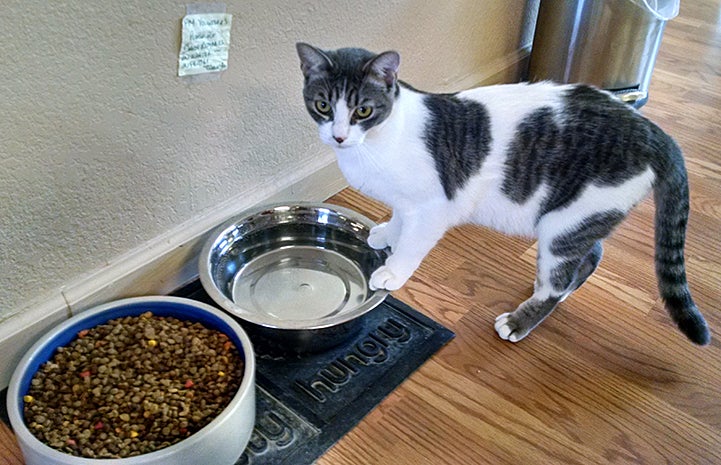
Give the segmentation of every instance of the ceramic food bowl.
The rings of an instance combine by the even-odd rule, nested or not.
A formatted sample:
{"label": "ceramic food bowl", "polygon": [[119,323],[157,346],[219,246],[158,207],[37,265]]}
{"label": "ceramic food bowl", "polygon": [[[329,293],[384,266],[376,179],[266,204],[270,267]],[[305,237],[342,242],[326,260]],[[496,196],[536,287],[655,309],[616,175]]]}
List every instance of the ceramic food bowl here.
{"label": "ceramic food bowl", "polygon": [[346,208],[324,203],[302,203],[266,206],[246,212],[226,222],[211,234],[200,255],[200,279],[205,290],[216,303],[231,314],[245,321],[254,343],[261,340],[294,352],[311,352],[326,349],[346,340],[361,328],[360,317],[381,303],[388,292],[370,290],[368,284],[372,272],[384,263],[387,251],[373,249],[367,245],[367,237],[375,223],[363,216]]}
{"label": "ceramic food bowl", "polygon": [[[255,356],[249,338],[239,324],[225,313],[206,304],[183,298],[161,296],[130,298],[102,305],[78,314],[54,328],[36,342],[20,361],[11,379],[7,396],[7,403],[9,418],[27,465],[87,465],[99,463],[110,465],[161,465],[234,464],[242,454],[250,438],[255,422]],[[244,360],[244,366],[240,386],[228,405],[206,425],[193,434],[168,447],[144,454],[122,458],[94,459],[75,456],[53,448],[36,438],[25,424],[23,410],[25,399],[33,377],[43,363],[51,359],[58,348],[65,346],[77,337],[79,332],[121,317],[138,316],[148,311],[157,316],[168,316],[200,323],[210,329],[219,331],[226,335],[238,349]]]}

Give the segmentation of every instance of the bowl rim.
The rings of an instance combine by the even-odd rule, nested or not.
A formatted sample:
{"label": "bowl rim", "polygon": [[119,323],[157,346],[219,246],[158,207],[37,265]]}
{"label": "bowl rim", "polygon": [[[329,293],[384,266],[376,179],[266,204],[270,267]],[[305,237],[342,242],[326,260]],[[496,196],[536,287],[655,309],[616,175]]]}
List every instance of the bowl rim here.
{"label": "bowl rim", "polygon": [[[79,465],[89,465],[101,462],[116,465],[140,465],[144,463],[162,463],[202,442],[217,427],[228,419],[249,396],[254,397],[256,361],[252,344],[247,334],[235,320],[222,311],[202,302],[182,297],[166,296],[143,296],[122,299],[102,304],[80,312],[57,325],[47,332],[28,349],[16,367],[11,377],[7,394],[7,410],[11,425],[21,445],[25,444],[43,456],[58,463],[71,463]],[[67,454],[49,446],[37,438],[27,427],[19,407],[22,398],[21,385],[23,379],[33,365],[40,365],[50,358],[38,356],[51,348],[51,356],[59,346],[67,345],[67,342],[54,345],[57,341],[84,321],[98,319],[91,328],[123,315],[112,315],[105,319],[101,318],[103,313],[121,312],[124,308],[130,310],[138,306],[144,306],[145,311],[153,311],[148,306],[159,303],[169,306],[176,305],[181,317],[183,308],[206,314],[218,319],[232,330],[240,341],[244,360],[243,378],[238,389],[228,405],[209,423],[188,437],[174,444],[152,452],[123,458],[95,459]],[[188,320],[196,321],[190,313]]]}
{"label": "bowl rim", "polygon": [[220,292],[210,272],[210,254],[222,237],[239,223],[250,217],[268,210],[275,210],[281,208],[308,208],[325,209],[339,213],[351,219],[360,223],[369,230],[378,224],[360,213],[345,207],[326,202],[311,202],[300,201],[296,202],[275,202],[257,205],[227,219],[219,226],[213,228],[203,246],[199,258],[199,275],[202,286],[214,302],[236,317],[262,327],[277,330],[298,330],[302,331],[326,329],[344,324],[366,313],[381,304],[389,293],[386,289],[371,290],[371,296],[360,305],[349,311],[324,319],[292,320],[285,322],[280,322],[276,319],[264,318],[256,313],[250,312]]}

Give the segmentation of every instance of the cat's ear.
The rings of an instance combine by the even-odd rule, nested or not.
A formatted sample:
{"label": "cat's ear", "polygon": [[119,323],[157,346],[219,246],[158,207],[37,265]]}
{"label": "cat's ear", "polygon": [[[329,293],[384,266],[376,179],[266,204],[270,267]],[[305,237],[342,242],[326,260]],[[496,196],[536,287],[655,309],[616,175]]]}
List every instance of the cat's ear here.
{"label": "cat's ear", "polygon": [[380,54],[369,61],[365,64],[363,69],[369,78],[376,79],[390,88],[395,84],[400,63],[400,55],[394,51],[388,51]]}
{"label": "cat's ear", "polygon": [[312,74],[324,71],[330,68],[333,64],[329,57],[322,50],[305,43],[299,42],[295,44],[301,63],[301,70],[306,78]]}

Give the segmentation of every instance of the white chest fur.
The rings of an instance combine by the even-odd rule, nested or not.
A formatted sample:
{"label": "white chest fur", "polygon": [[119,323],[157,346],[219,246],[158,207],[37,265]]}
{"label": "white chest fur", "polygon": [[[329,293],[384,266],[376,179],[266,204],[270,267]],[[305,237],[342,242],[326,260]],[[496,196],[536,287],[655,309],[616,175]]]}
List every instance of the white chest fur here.
{"label": "white chest fur", "polygon": [[422,104],[421,95],[410,91],[402,90],[391,114],[382,124],[371,129],[366,136],[363,143],[349,148],[335,148],[339,166],[350,185],[364,193],[381,201],[394,208],[401,208],[405,205],[421,202],[444,195],[433,161],[425,146],[423,132],[427,117],[425,108]]}

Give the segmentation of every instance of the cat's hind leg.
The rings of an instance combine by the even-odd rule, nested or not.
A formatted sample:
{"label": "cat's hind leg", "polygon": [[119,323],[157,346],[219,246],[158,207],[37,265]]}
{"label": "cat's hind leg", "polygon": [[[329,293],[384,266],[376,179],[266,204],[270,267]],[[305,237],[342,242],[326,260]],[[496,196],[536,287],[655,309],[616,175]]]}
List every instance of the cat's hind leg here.
{"label": "cat's hind leg", "polygon": [[600,262],[603,252],[601,242],[625,216],[622,212],[616,210],[608,212],[593,214],[563,233],[554,235],[549,238],[549,234],[543,234],[545,229],[539,221],[539,240],[537,264],[537,274],[533,297],[524,302],[513,312],[502,314],[496,318],[495,329],[502,339],[516,342],[524,338],[554,310],[557,305],[582,285],[595,270]]}
{"label": "cat's hind leg", "polygon": [[592,275],[599,265],[603,255],[603,249],[601,241],[597,241],[585,257],[577,269],[576,274],[564,297],[562,297],[561,301],[565,300],[565,298],[583,285],[588,278]]}
{"label": "cat's hind leg", "polygon": [[[550,271],[551,283],[542,277],[550,274],[544,272],[539,251],[538,273],[533,296],[521,304],[514,312],[502,314],[496,318],[495,328],[501,339],[517,342],[527,335],[551,313],[556,306],[582,285],[595,270],[600,261],[602,250],[600,242],[596,242],[598,247],[594,246],[580,262],[569,260],[558,265]],[[562,283],[567,284],[561,289]],[[554,290],[548,291],[549,286]]]}

